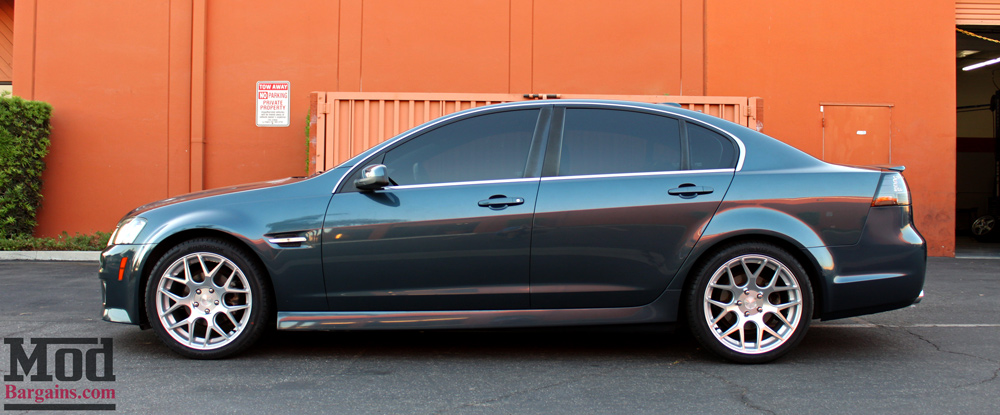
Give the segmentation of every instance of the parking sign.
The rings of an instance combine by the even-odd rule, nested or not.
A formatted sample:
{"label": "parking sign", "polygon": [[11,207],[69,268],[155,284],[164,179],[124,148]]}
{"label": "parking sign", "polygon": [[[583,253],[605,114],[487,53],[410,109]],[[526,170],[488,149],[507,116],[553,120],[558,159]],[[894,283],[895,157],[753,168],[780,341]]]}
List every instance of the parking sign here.
{"label": "parking sign", "polygon": [[286,127],[290,125],[290,81],[258,81],[256,84],[256,125],[259,127]]}

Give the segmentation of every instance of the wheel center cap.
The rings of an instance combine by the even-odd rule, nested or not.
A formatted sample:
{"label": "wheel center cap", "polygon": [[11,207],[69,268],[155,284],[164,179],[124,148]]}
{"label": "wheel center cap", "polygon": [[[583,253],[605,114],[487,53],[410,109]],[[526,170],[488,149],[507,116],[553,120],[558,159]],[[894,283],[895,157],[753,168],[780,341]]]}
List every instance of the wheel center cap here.
{"label": "wheel center cap", "polygon": [[751,290],[741,295],[740,298],[741,302],[740,309],[748,314],[746,315],[753,315],[758,313],[758,304],[760,299],[758,297],[758,292]]}
{"label": "wheel center cap", "polygon": [[206,286],[199,288],[200,292],[196,293],[197,304],[196,308],[203,310],[207,313],[216,308],[221,301],[220,299],[219,292],[213,287]]}

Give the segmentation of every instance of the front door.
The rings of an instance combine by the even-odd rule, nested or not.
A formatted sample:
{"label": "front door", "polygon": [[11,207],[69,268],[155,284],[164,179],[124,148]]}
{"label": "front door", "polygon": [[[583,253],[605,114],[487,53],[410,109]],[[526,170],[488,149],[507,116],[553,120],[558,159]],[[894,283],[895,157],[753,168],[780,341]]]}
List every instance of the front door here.
{"label": "front door", "polygon": [[464,118],[436,128],[378,154],[369,164],[385,164],[393,185],[374,191],[358,191],[350,179],[332,199],[328,209],[322,238],[323,262],[330,309],[340,311],[467,310],[527,308],[531,222],[539,181],[537,169],[530,168],[529,161],[537,158],[539,145],[534,145],[536,125],[543,125],[537,109],[499,112]]}

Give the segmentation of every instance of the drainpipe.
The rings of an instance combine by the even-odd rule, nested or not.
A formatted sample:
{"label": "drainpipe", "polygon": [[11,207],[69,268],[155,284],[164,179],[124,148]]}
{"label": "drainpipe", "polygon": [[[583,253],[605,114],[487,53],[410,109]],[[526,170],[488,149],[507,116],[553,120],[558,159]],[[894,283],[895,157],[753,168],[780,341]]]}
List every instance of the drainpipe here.
{"label": "drainpipe", "polygon": [[206,53],[206,20],[207,5],[206,0],[194,0],[192,14],[191,102],[190,181],[190,192],[204,190],[205,101]]}

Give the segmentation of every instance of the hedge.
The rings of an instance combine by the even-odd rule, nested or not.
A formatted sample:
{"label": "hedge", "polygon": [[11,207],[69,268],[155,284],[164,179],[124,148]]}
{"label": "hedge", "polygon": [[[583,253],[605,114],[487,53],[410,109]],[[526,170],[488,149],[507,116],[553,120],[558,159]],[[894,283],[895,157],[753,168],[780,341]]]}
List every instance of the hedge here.
{"label": "hedge", "polygon": [[0,238],[12,238],[30,236],[36,225],[35,217],[41,202],[41,176],[45,166],[42,158],[48,153],[50,128],[49,121],[52,109],[48,103],[24,100],[18,97],[1,96],[0,101]]}
{"label": "hedge", "polygon": [[20,236],[12,238],[0,238],[0,251],[100,251],[105,248],[112,233],[101,232],[99,231],[91,235],[85,235],[77,234],[70,237],[66,231],[54,238],[37,238],[29,236]]}

